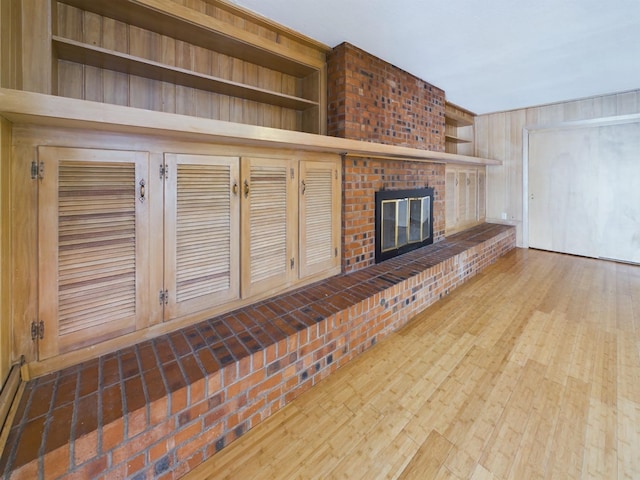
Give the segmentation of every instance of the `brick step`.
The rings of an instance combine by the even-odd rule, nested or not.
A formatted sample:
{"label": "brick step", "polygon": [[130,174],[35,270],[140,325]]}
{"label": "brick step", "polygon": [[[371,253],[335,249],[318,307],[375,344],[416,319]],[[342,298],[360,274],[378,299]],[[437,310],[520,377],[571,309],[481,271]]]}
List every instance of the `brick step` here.
{"label": "brick step", "polygon": [[404,325],[415,315],[515,247],[515,227],[485,223],[437,243],[353,273],[339,275],[208,320],[28,382],[23,395],[0,462],[1,475],[13,478],[84,478],[178,478],[384,337]]}

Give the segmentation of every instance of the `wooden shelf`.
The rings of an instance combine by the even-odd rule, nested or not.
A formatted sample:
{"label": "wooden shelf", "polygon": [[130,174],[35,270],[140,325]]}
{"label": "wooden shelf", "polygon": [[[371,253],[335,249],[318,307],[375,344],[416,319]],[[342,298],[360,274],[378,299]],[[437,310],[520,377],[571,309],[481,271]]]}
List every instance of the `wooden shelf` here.
{"label": "wooden shelf", "polygon": [[459,107],[453,104],[447,102],[445,105],[445,120],[446,124],[456,127],[460,127],[473,125],[474,121],[474,115],[470,112]]}
{"label": "wooden shelf", "polygon": [[313,101],[255,87],[240,83],[175,67],[130,55],[59,37],[55,35],[52,40],[58,59],[134,75],[150,79],[168,82],[184,86],[282,107],[297,110],[305,110],[311,107],[317,107],[319,103]]}
{"label": "wooden shelf", "polygon": [[161,135],[188,141],[202,141],[232,145],[254,146],[268,148],[280,148],[313,152],[336,153],[354,157],[410,160],[427,162],[475,165],[502,165],[500,160],[373,143],[314,134],[270,128],[148,110],[8,89],[0,89],[0,115],[13,123],[53,126],[80,129],[89,129],[129,134]]}
{"label": "wooden shelf", "polygon": [[471,140],[462,138],[454,136],[448,134],[446,135],[445,136],[445,141],[448,142],[459,144],[464,143],[470,143],[473,141]]}
{"label": "wooden shelf", "polygon": [[157,33],[164,35],[262,66],[301,78],[305,77],[324,67],[324,62],[321,58],[314,62],[309,56],[284,47],[279,44],[189,8],[167,0],[60,0],[61,3],[117,20]]}

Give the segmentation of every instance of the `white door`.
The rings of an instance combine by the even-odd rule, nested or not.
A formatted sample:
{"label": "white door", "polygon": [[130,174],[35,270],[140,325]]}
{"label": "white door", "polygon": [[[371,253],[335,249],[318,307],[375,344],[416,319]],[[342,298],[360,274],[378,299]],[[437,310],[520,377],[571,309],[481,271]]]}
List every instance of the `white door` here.
{"label": "white door", "polygon": [[598,258],[605,258],[640,263],[640,148],[640,123],[631,123],[529,131],[529,247]]}
{"label": "white door", "polygon": [[599,149],[598,153],[600,170],[599,187],[599,234],[600,242],[599,257],[640,263],[640,122],[619,125],[599,127]]}

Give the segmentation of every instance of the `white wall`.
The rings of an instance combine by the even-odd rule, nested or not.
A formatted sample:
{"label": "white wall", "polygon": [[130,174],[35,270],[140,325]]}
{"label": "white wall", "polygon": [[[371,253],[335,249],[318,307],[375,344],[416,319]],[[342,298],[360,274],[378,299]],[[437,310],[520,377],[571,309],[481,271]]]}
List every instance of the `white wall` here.
{"label": "white wall", "polygon": [[487,167],[487,222],[507,222],[517,226],[517,246],[524,246],[523,227],[524,216],[523,209],[523,129],[584,120],[602,119],[610,117],[640,113],[640,89],[631,91],[517,110],[481,115],[476,118],[475,131],[476,156],[501,160],[504,165]]}

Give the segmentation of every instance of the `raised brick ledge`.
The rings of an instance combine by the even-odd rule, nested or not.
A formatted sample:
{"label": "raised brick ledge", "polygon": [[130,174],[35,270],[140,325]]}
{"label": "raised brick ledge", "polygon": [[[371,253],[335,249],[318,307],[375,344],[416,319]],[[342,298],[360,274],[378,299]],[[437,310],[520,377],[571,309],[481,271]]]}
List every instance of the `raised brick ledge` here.
{"label": "raised brick ledge", "polygon": [[72,367],[28,382],[0,461],[3,478],[131,478],[137,480],[152,478],[178,478],[383,337],[407,323],[409,319],[515,247],[515,227],[485,223],[430,246],[350,274],[340,275]]}

